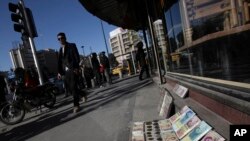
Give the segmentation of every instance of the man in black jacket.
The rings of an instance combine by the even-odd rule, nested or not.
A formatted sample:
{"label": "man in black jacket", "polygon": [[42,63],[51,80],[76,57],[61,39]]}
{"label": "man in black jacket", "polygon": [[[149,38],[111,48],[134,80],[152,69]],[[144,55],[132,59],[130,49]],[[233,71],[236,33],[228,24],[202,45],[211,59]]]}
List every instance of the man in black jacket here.
{"label": "man in black jacket", "polygon": [[97,55],[95,52],[91,54],[91,61],[93,70],[94,76],[96,80],[97,85],[101,87],[102,87],[101,82],[100,66],[100,63],[97,57]]}
{"label": "man in black jacket", "polygon": [[110,76],[110,69],[109,58],[106,56],[104,51],[102,52],[101,52],[99,56],[100,60],[100,64],[102,64],[104,68],[104,77],[105,77],[108,84],[108,85],[112,83]]}
{"label": "man in black jacket", "polygon": [[143,49],[143,44],[140,40],[140,42],[138,42],[136,46],[137,48],[136,59],[139,63],[140,67],[141,71],[140,69],[139,80],[142,80],[142,76],[145,70],[146,72],[147,78],[151,77],[150,76],[149,71],[145,57],[146,56]]}
{"label": "man in black jacket", "polygon": [[80,110],[79,103],[79,93],[78,84],[79,66],[80,59],[79,54],[76,45],[73,43],[71,43],[67,42],[65,33],[61,33],[63,32],[59,33],[58,32],[57,38],[61,45],[59,52],[58,65],[58,79],[62,79],[62,76],[64,76],[65,82],[68,87],[69,92],[71,92],[73,96],[74,102],[74,108],[73,112],[75,113],[79,111]]}

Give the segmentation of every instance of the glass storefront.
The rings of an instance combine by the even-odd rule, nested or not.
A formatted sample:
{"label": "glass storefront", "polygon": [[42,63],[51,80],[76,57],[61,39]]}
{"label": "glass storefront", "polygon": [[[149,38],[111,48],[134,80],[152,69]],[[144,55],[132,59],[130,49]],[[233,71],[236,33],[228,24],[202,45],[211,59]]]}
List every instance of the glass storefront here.
{"label": "glass storefront", "polygon": [[166,31],[168,39],[167,38],[169,54],[171,57],[170,62],[170,70],[174,72],[219,79],[235,81],[239,82],[250,83],[250,45],[249,38],[250,40],[249,7],[250,2],[242,1],[234,1],[226,0],[220,1],[208,0],[204,1],[194,0],[180,0],[165,12]]}

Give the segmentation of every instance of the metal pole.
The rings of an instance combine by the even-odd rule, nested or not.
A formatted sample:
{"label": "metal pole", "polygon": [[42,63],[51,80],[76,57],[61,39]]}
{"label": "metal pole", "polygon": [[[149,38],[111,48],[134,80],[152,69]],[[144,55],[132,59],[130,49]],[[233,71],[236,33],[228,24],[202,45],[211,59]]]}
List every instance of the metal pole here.
{"label": "metal pole", "polygon": [[150,32],[152,40],[154,51],[155,56],[156,60],[156,64],[158,69],[158,73],[160,78],[160,84],[163,84],[163,81],[162,76],[160,63],[159,58],[158,50],[158,46],[156,46],[155,36],[153,27],[152,22],[152,20],[148,10],[148,4],[147,0],[145,1],[146,7],[146,8],[148,16],[148,20]]}
{"label": "metal pole", "polygon": [[134,59],[133,53],[131,48],[130,54],[131,53],[132,60],[134,69],[134,70],[135,75],[137,71],[136,70]]}
{"label": "metal pole", "polygon": [[[100,20],[102,29],[102,31],[105,43],[107,55],[109,63],[111,66],[111,61],[110,60],[108,48],[107,44],[104,30],[102,22],[102,20]],[[108,71],[109,74],[110,76],[110,80],[112,81],[111,77],[112,75],[110,75],[110,73],[111,74],[111,70]]]}
{"label": "metal pole", "polygon": [[[38,61],[36,54],[36,50],[33,38],[29,37],[28,36],[30,46],[32,51],[33,59],[34,57],[35,66],[36,66],[39,78],[39,81],[40,85],[43,85],[44,81],[43,83],[43,79],[40,67]],[[24,16],[27,17],[27,13],[25,9],[25,6],[23,0],[20,0],[20,4],[23,6],[24,12]],[[31,23],[28,22],[29,28],[30,26],[29,24]]]}
{"label": "metal pole", "polygon": [[34,60],[36,68],[37,68],[39,79],[40,85],[43,85],[44,83],[41,71],[37,57],[36,52],[35,45],[33,39],[34,38],[29,37],[29,41],[31,48]]}
{"label": "metal pole", "polygon": [[101,22],[102,31],[105,43],[107,55],[109,56],[109,53],[107,44],[104,30],[102,22],[102,20],[100,20]]}
{"label": "metal pole", "polygon": [[[145,30],[145,26],[143,26],[143,34],[146,46],[147,53],[148,59],[149,68],[150,74],[152,74],[152,70],[153,66],[152,68],[152,63],[150,55],[151,55],[149,51],[148,43],[146,34]],[[153,59],[155,59],[154,56]],[[152,49],[151,50],[152,52]]]}

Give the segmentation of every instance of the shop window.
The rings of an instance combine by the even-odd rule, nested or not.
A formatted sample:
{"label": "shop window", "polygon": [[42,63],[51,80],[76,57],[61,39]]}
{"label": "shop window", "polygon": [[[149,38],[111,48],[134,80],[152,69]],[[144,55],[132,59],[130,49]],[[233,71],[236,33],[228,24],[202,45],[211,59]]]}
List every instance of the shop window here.
{"label": "shop window", "polygon": [[[199,76],[246,83],[250,83],[250,44],[249,40],[250,34],[250,18],[249,13],[242,12],[243,7],[239,7],[236,4],[236,17],[233,18],[228,3],[224,4],[220,12],[215,12],[211,9],[211,5],[218,6],[216,1],[208,4],[211,11],[204,16],[196,17],[195,16],[190,21],[190,28],[192,29],[191,38],[191,43],[187,45],[187,35],[184,39],[184,31],[182,25],[184,24],[181,20],[180,15],[180,11],[178,2],[175,4],[165,12],[167,40],[168,55],[170,56],[167,61],[168,62],[172,72],[176,72],[181,73]],[[245,6],[246,10],[249,12],[249,8]],[[245,5],[250,3],[245,1]],[[207,5],[202,5],[204,9]],[[223,8],[228,9],[223,11]]]}

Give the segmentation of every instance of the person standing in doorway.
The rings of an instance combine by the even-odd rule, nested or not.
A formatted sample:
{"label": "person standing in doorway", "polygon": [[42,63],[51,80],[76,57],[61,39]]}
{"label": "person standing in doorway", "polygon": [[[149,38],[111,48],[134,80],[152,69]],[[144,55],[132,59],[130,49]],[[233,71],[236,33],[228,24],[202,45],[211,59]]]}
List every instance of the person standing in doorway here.
{"label": "person standing in doorway", "polygon": [[68,86],[68,90],[72,93],[73,97],[73,101],[74,107],[73,112],[75,113],[79,111],[80,110],[79,103],[79,98],[78,81],[79,69],[79,64],[80,60],[79,53],[75,44],[67,42],[66,36],[65,33],[61,32],[56,35],[61,46],[59,51],[58,64],[58,79],[62,79],[62,76],[64,76],[65,82]]}
{"label": "person standing in doorway", "polygon": [[139,67],[140,69],[139,80],[142,80],[142,76],[144,71],[146,71],[147,78],[151,77],[150,76],[148,67],[146,61],[145,56],[146,56],[143,49],[143,44],[141,41],[137,43],[136,46],[137,48],[136,59],[139,63],[140,67]]}

